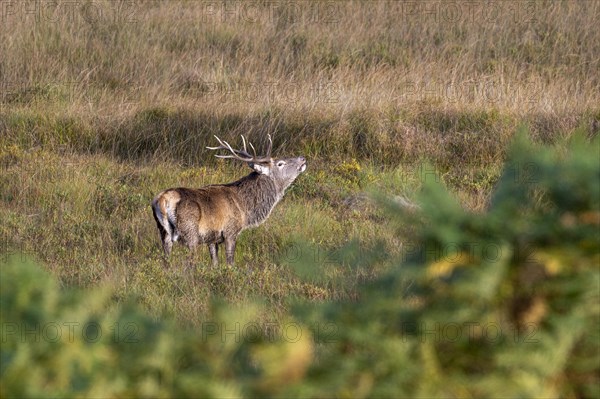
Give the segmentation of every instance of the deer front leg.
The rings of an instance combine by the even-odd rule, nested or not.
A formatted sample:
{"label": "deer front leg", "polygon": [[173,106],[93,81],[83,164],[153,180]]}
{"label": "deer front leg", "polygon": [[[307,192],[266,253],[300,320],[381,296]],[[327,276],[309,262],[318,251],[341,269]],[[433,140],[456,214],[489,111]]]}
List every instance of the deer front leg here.
{"label": "deer front leg", "polygon": [[236,244],[236,236],[232,237],[225,238],[226,254],[226,261],[228,265],[233,265],[234,261],[234,255]]}
{"label": "deer front leg", "polygon": [[218,244],[214,243],[209,243],[211,244],[208,244],[209,251],[213,266],[218,266]]}

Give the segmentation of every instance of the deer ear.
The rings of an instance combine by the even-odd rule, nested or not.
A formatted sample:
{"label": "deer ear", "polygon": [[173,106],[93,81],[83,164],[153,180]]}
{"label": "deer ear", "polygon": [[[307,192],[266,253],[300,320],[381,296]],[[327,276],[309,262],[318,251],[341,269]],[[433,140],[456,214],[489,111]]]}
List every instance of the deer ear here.
{"label": "deer ear", "polygon": [[269,176],[270,172],[270,168],[268,165],[257,163],[249,163],[249,166],[255,171],[260,174],[262,174],[268,176]]}

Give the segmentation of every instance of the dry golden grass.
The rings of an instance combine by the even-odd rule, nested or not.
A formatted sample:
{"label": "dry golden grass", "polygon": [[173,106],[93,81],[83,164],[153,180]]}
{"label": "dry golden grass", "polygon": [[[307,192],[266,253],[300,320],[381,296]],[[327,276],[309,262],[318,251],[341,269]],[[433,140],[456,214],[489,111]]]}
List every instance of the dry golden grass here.
{"label": "dry golden grass", "polygon": [[[596,2],[522,2],[516,1],[480,3],[410,2],[208,2],[168,1],[130,2],[92,1],[79,3],[58,2],[56,9],[42,2],[37,9],[20,3],[4,10],[0,68],[5,109],[44,110],[44,115],[76,119],[93,131],[102,130],[107,121],[117,125],[130,124],[141,111],[149,109],[184,110],[202,114],[213,123],[233,118],[232,125],[240,130],[277,130],[282,123],[301,129],[298,133],[290,126],[288,133],[307,135],[322,128],[348,139],[348,125],[356,111],[369,114],[382,141],[435,132],[439,125],[417,122],[444,114],[450,129],[457,128],[454,115],[497,112],[506,117],[529,119],[544,135],[572,129],[586,112],[597,112],[600,101],[599,73],[600,35],[596,26],[600,5]],[[481,134],[487,126],[476,123],[469,127]],[[196,125],[190,124],[188,134],[194,134]],[[326,127],[309,122],[325,120]],[[541,126],[546,120],[553,126]]]}

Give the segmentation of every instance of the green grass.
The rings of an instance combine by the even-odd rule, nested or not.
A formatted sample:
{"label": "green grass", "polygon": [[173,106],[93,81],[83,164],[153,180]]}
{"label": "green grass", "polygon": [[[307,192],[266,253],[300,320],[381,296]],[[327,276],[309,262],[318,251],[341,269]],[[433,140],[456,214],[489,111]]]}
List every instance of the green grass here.
{"label": "green grass", "polygon": [[[133,295],[155,316],[173,315],[184,324],[196,325],[209,316],[210,298],[221,298],[231,303],[251,303],[258,299],[266,302],[275,315],[283,316],[293,300],[351,299],[356,282],[374,278],[388,267],[384,260],[377,268],[366,270],[348,269],[354,258],[344,253],[345,245],[357,239],[364,248],[380,245],[382,254],[398,254],[413,234],[409,222],[402,226],[390,225],[370,194],[413,199],[426,177],[434,173],[457,194],[465,208],[483,210],[499,175],[505,146],[487,147],[486,154],[460,133],[471,123],[492,123],[499,118],[479,113],[465,128],[454,117],[442,123],[460,127],[450,135],[460,148],[444,156],[442,162],[427,163],[409,158],[380,163],[376,154],[362,152],[369,146],[378,144],[355,137],[344,153],[354,158],[340,158],[340,153],[309,158],[309,168],[292,187],[264,225],[244,232],[238,242],[235,267],[211,267],[207,249],[201,246],[194,254],[178,244],[167,264],[164,259],[149,204],[154,195],[165,188],[177,186],[195,187],[231,181],[247,174],[250,169],[232,162],[214,160],[202,149],[202,158],[192,152],[201,145],[199,136],[191,139],[197,144],[187,145],[191,142],[175,124],[181,119],[161,109],[151,109],[136,118],[144,129],[131,129],[134,139],[118,138],[115,133],[112,148],[85,144],[85,134],[74,121],[16,115],[9,121],[11,135],[3,137],[0,158],[2,167],[0,199],[3,204],[0,215],[4,222],[0,229],[1,236],[10,250],[32,254],[50,269],[64,285],[86,287],[109,285],[116,288],[117,301]],[[305,264],[309,258],[330,277],[309,282],[297,275],[294,264]],[[352,114],[349,119],[359,134],[374,134],[365,123],[366,114]],[[169,148],[165,162],[152,161],[147,154]],[[302,145],[291,140],[282,145],[291,153]],[[203,163],[192,165],[172,160],[203,158]],[[151,131],[165,131],[172,126],[171,135],[147,135]],[[461,163],[455,157],[471,157],[482,161]],[[440,138],[448,134],[438,125]],[[310,247],[297,246],[299,242],[309,243]],[[326,152],[328,147],[313,150]]]}
{"label": "green grass", "polygon": [[[164,261],[155,224],[152,218],[149,204],[154,194],[169,186],[193,186],[230,181],[248,172],[243,166],[222,162],[216,167],[188,168],[167,164],[141,166],[99,155],[87,156],[64,153],[60,154],[39,149],[23,150],[13,145],[3,147],[0,159],[3,165],[1,200],[4,204],[0,216],[4,221],[1,232],[10,250],[32,254],[50,268],[64,285],[87,287],[109,285],[116,287],[120,299],[134,294],[155,315],[172,313],[186,323],[197,324],[206,317],[211,297],[221,297],[230,302],[240,303],[262,297],[280,313],[291,299],[324,300],[335,294],[326,284],[309,284],[298,278],[287,264],[292,263],[300,256],[297,241],[311,242],[322,251],[333,250],[342,246],[352,237],[358,237],[367,244],[379,239],[384,230],[377,221],[377,210],[370,208],[355,210],[343,207],[342,200],[360,190],[354,176],[349,176],[338,167],[331,170],[333,179],[326,177],[323,170],[303,175],[263,226],[244,232],[239,240],[235,267],[211,267],[207,249],[202,246],[194,255],[182,246],[177,245],[168,263]],[[318,191],[328,191],[332,202],[321,201]],[[324,263],[324,254],[314,250],[314,258]],[[308,167],[318,169],[318,164]]]}

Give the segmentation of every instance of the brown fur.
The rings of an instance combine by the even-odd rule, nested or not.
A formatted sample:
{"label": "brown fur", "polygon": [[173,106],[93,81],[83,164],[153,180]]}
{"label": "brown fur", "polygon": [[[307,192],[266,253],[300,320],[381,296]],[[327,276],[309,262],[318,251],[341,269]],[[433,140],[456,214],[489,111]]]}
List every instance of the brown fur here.
{"label": "brown fur", "polygon": [[174,188],[163,191],[156,196],[152,203],[153,215],[157,225],[165,254],[169,257],[172,247],[172,243],[179,240],[190,249],[194,249],[198,244],[208,244],[213,265],[217,263],[218,245],[224,242],[226,246],[226,258],[228,263],[232,264],[237,236],[245,229],[256,226],[265,221],[276,204],[283,197],[285,190],[305,168],[306,163],[303,157],[274,160],[257,164],[249,164],[255,171],[237,181],[227,184],[206,186],[198,189],[184,188]]}

